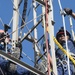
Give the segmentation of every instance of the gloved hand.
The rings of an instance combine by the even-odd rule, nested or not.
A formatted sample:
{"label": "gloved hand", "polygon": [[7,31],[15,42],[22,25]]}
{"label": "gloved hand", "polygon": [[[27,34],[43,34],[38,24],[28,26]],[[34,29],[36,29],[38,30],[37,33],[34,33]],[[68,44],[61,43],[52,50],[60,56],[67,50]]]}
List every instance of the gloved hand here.
{"label": "gloved hand", "polygon": [[66,8],[64,8],[64,12],[65,11],[67,15],[72,15],[72,9]]}
{"label": "gloved hand", "polygon": [[75,54],[71,52],[69,53],[73,58],[74,60],[75,58]]}

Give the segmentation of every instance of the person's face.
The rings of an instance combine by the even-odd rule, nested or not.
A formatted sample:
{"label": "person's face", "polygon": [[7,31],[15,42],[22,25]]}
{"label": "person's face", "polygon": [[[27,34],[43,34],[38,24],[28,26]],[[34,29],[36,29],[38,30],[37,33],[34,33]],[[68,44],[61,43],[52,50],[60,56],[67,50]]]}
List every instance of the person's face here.
{"label": "person's face", "polygon": [[65,36],[64,34],[60,34],[58,40],[60,43],[64,42],[69,39],[69,36],[67,35]]}

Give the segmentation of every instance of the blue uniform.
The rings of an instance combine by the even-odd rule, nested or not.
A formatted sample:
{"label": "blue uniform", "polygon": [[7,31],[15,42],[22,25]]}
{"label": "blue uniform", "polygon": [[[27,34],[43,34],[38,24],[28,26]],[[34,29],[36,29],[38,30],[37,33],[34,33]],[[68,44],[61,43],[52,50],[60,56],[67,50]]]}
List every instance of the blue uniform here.
{"label": "blue uniform", "polygon": [[[0,56],[0,75],[30,75],[30,72],[24,68],[20,67],[22,66],[17,65],[17,67],[15,71],[16,72],[13,72],[9,71],[9,65],[10,61],[5,59],[6,58],[4,58]],[[1,50],[5,52],[4,49],[4,45],[3,47],[0,43],[0,50]]]}
{"label": "blue uniform", "polygon": [[[56,53],[57,61],[57,65],[58,75],[69,75],[68,72],[67,57],[59,48],[57,50],[56,48]],[[70,53],[74,53],[75,55],[75,49],[74,45],[72,41],[68,40],[67,42],[68,48]],[[71,61],[70,59],[70,71],[71,75],[75,75],[74,72],[74,66],[72,62]],[[62,46],[63,46],[64,49],[66,49],[66,43],[64,42]]]}
{"label": "blue uniform", "polygon": [[[9,61],[4,59],[5,58],[0,57],[0,75],[1,75],[5,74],[3,75],[30,75],[30,72],[27,70],[18,65],[17,66],[16,70],[14,71],[16,72],[11,73],[13,72],[9,72],[8,66],[9,68]],[[3,73],[3,74],[2,74],[2,73]]]}

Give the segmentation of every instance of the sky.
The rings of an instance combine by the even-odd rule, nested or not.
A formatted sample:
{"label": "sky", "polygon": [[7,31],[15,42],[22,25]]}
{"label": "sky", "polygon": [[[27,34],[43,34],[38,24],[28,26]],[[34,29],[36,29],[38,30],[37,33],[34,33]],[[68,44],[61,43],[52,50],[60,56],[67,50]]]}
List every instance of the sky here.
{"label": "sky", "polygon": [[[3,24],[7,24],[10,25],[11,29],[8,31],[9,33],[12,32],[12,22],[10,23],[11,20],[13,16],[13,0],[0,0],[0,29],[3,29]],[[63,26],[62,17],[60,13],[60,8],[58,2],[58,0],[53,0],[53,12],[54,10],[53,15],[55,24],[54,25],[54,30],[55,34],[54,32],[55,35],[56,33],[60,28],[61,27]],[[33,52],[34,54],[33,48],[34,48],[33,44],[25,40],[22,44],[23,46],[23,52],[26,52],[24,53],[34,61],[34,56]],[[75,13],[75,0],[60,0],[61,2],[62,8],[71,8]],[[69,21],[69,17],[67,16],[65,16],[66,29],[69,30],[70,34],[71,33],[70,22]],[[33,65],[34,63],[29,60],[25,55],[25,58],[23,54],[23,58],[22,61],[27,63],[28,64]],[[32,20],[33,15],[32,11],[32,7],[30,13],[27,17],[27,22],[31,20]],[[28,29],[24,29],[23,31],[25,34],[28,30],[29,29],[32,27],[33,23],[32,22],[28,24]],[[27,12],[28,12],[31,6],[31,4],[32,0],[28,0],[28,7]],[[41,28],[43,27],[38,26],[38,29],[40,28],[40,30],[38,30],[38,33],[39,34],[44,34],[42,33],[43,31]],[[72,17],[72,21],[74,30],[75,32],[75,21]],[[23,7],[22,3],[20,9],[19,13],[22,14]],[[38,11],[38,15],[39,15],[41,11],[39,6]],[[19,21],[19,26],[21,22],[22,21]],[[31,34],[33,37],[33,32]],[[39,35],[37,35],[39,36],[41,35]]]}

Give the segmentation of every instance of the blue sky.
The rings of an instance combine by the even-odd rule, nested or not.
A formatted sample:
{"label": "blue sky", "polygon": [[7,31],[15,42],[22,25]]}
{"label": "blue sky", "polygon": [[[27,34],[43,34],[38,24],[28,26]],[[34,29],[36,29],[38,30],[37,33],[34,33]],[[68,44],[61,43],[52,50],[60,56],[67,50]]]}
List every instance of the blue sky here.
{"label": "blue sky", "polygon": [[[13,6],[12,1],[14,0],[0,0],[0,17],[2,20],[4,24],[9,24],[13,14],[13,8],[12,10]],[[56,33],[61,26],[63,26],[62,18],[60,12],[60,8],[58,2],[58,0],[53,0],[53,6],[54,14],[54,18],[55,24],[54,25],[55,31],[54,29],[55,33],[56,35]],[[34,54],[33,48],[33,44],[28,42],[25,40],[23,43],[23,51],[31,58],[32,58],[33,61],[34,59],[34,57],[33,52]],[[75,0],[61,0],[62,7],[65,8],[67,7],[70,8],[75,12]],[[70,25],[69,21],[68,16],[65,17],[66,25],[66,29],[69,30],[70,33]],[[33,63],[26,57],[25,56],[22,60],[27,63],[31,65],[35,64]],[[33,15],[32,14],[32,8],[29,17],[28,15],[28,20],[27,21],[31,20]],[[27,12],[29,10],[32,0],[28,0],[28,9]],[[73,26],[75,30],[75,20],[72,18]],[[3,26],[0,20],[0,29],[3,29]],[[22,15],[22,6],[21,4],[20,12]],[[34,23],[30,23],[29,26],[29,28],[33,27],[30,25]],[[42,31],[38,31],[38,33],[42,34]],[[12,30],[12,24],[12,23],[10,25]],[[11,30],[9,30],[9,34],[11,31]],[[24,31],[26,31],[25,28]],[[39,9],[39,11],[38,14],[40,11]]]}

